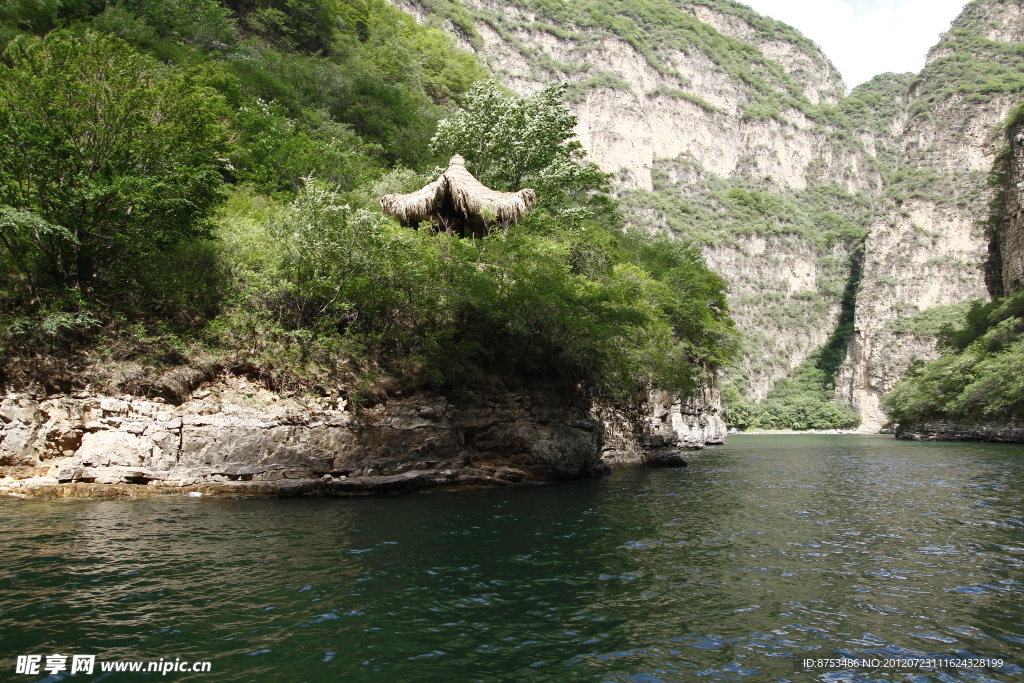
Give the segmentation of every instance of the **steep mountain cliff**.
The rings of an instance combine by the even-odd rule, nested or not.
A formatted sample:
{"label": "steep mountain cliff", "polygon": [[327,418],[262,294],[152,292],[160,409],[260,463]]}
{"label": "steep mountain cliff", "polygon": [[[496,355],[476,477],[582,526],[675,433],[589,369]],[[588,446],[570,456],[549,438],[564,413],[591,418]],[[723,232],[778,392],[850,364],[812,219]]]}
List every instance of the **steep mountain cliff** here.
{"label": "steep mountain cliff", "polygon": [[[760,16],[740,4],[718,0],[677,3],[653,1],[626,3],[590,2],[574,6],[537,2],[504,3],[472,0],[465,5],[474,17],[473,34],[461,30],[464,44],[477,50],[503,84],[521,93],[532,92],[551,80],[569,81],[579,123],[576,130],[591,159],[616,176],[619,193],[633,224],[669,232],[701,244],[709,264],[730,279],[732,311],[745,337],[744,359],[731,377],[740,394],[754,400],[766,397],[778,378],[785,377],[830,340],[839,324],[860,241],[871,215],[871,198],[883,184],[870,147],[874,138],[854,135],[837,105],[846,90],[836,70],[812,43],[788,26]],[[425,5],[405,5],[405,9],[426,22],[432,16]]]}
{"label": "steep mountain cliff", "polygon": [[990,261],[992,275],[989,280],[990,289],[995,296],[1014,293],[1024,289],[1024,116],[1019,109],[1006,130],[1010,148],[1006,151],[1003,186],[1002,216],[997,207]]}
{"label": "steep mountain cliff", "polygon": [[980,0],[969,4],[928,56],[926,68],[911,83],[902,111],[893,118],[891,139],[898,149],[885,187],[890,204],[870,229],[865,247],[864,270],[855,319],[855,329],[837,387],[837,395],[849,401],[869,427],[878,427],[885,419],[878,403],[913,361],[935,358],[935,332],[959,310],[958,302],[988,298],[985,275],[990,243],[983,225],[992,191],[985,182],[1001,143],[997,128],[1024,93],[1024,73],[1020,68],[1021,42],[1024,38],[1024,11],[1016,1]]}
{"label": "steep mountain cliff", "polygon": [[426,3],[403,6],[422,21],[442,21],[483,58],[504,85],[519,92],[531,92],[554,79],[571,83],[579,137],[593,160],[616,177],[618,191],[632,223],[700,243],[709,265],[730,280],[732,312],[744,336],[743,360],[726,375],[726,387],[736,403],[778,398],[780,378],[813,376],[812,384],[859,412],[863,427],[877,428],[886,420],[878,402],[914,361],[934,358],[937,331],[972,300],[987,298],[986,275],[1000,259],[982,225],[992,193],[985,182],[1000,144],[993,133],[1024,90],[1024,75],[1019,66],[1024,17],[1020,3],[1002,0],[975,0],[931,51],[922,74],[883,74],[849,93],[827,58],[797,31],[728,0],[700,0],[558,3],[541,0],[468,0],[464,6],[472,20],[457,24]]}

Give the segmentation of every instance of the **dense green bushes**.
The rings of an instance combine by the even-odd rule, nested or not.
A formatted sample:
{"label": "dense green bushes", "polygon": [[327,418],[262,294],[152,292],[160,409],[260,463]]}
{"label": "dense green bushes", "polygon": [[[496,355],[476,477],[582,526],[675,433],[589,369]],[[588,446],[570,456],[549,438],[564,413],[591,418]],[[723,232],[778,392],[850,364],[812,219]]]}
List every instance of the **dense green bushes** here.
{"label": "dense green bushes", "polygon": [[1020,372],[1024,364],[1024,291],[990,303],[973,305],[956,326],[947,326],[942,335],[942,343],[946,352],[938,360],[912,368],[884,400],[891,421],[906,426],[928,419],[948,419],[966,421],[997,421],[1024,416],[1024,375]]}
{"label": "dense green bushes", "polygon": [[0,70],[0,200],[5,215],[0,225],[0,241],[36,305],[45,305],[69,290],[88,298],[99,298],[112,287],[111,276],[129,260],[155,250],[166,250],[185,240],[209,236],[208,215],[219,199],[220,176],[217,159],[228,150],[227,133],[220,121],[222,101],[214,92],[179,72],[159,73],[156,61],[138,54],[122,41],[87,31],[80,39],[57,33],[43,40],[21,37],[8,44]]}
{"label": "dense green bushes", "polygon": [[[706,379],[735,353],[736,337],[725,303],[724,282],[706,269],[699,251],[678,242],[623,231],[615,203],[600,191],[607,181],[566,138],[574,123],[555,90],[541,94],[559,139],[537,138],[544,117],[514,117],[512,147],[529,141],[544,163],[516,167],[515,149],[496,152],[513,171],[493,178],[500,185],[531,181],[546,199],[526,222],[480,241],[400,228],[378,212],[379,195],[418,188],[436,173],[429,145],[436,123],[484,70],[440,31],[424,28],[385,3],[330,1],[227,3],[193,0],[184,13],[181,3],[98,3],[88,12],[43,20],[66,28],[43,39],[19,37],[8,47],[0,75],[6,174],[29,164],[29,181],[6,177],[0,226],[8,243],[0,260],[5,276],[0,302],[3,383],[23,385],[35,381],[64,389],[87,382],[110,389],[149,391],[163,371],[184,365],[237,367],[281,390],[359,393],[389,378],[414,386],[477,388],[553,377],[613,396],[639,396],[650,383],[684,393]],[[44,117],[65,116],[76,125],[45,127],[26,116],[32,101],[103,102],[99,108],[39,109]],[[32,55],[56,69],[34,94],[22,82]],[[91,256],[66,276],[67,255],[89,249]],[[459,152],[464,140],[438,137],[440,153]],[[61,175],[69,158],[95,174]],[[115,144],[81,144],[102,128]],[[499,108],[516,105],[492,87],[486,90]],[[22,20],[6,24],[10,32],[36,30]]]}
{"label": "dense green bushes", "polygon": [[792,377],[780,379],[765,399],[759,403],[748,402],[734,390],[723,397],[727,405],[726,418],[728,425],[747,430],[773,430],[848,429],[856,427],[860,421],[859,415],[846,406],[833,401],[834,375],[830,377],[819,366],[819,355],[811,355],[794,373]]}
{"label": "dense green bushes", "polygon": [[724,306],[723,282],[705,268],[698,252],[680,245],[589,224],[581,229],[547,225],[542,235],[523,227],[477,241],[399,228],[368,208],[359,208],[312,179],[288,206],[268,206],[266,200],[240,193],[227,205],[224,224],[225,259],[241,286],[217,327],[226,346],[247,349],[282,383],[297,382],[303,373],[322,384],[340,381],[354,369],[340,361],[373,358],[378,371],[432,385],[478,386],[496,378],[555,376],[580,381],[611,394],[631,393],[650,381],[669,389],[686,390],[729,356],[734,334]]}

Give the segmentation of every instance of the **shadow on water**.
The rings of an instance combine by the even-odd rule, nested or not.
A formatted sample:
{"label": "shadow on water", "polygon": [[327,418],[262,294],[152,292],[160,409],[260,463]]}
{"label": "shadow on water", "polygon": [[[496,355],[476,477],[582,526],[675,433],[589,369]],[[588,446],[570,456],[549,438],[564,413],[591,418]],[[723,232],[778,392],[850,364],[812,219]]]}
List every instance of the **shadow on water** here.
{"label": "shadow on water", "polygon": [[[167,680],[270,681],[564,681],[803,680],[1018,681],[1024,642],[1022,574],[1024,550],[1024,448],[1016,446],[905,443],[881,436],[737,436],[725,446],[708,449],[683,470],[623,470],[605,478],[568,484],[383,498],[241,501],[178,498],[95,502],[3,502],[0,511],[6,549],[0,561],[0,680],[45,680],[13,673],[16,654],[96,654],[100,660],[210,660],[213,674],[170,673]],[[1001,657],[1005,666],[974,670],[804,668],[802,659],[856,657]],[[139,674],[104,674],[103,681],[139,680]]]}

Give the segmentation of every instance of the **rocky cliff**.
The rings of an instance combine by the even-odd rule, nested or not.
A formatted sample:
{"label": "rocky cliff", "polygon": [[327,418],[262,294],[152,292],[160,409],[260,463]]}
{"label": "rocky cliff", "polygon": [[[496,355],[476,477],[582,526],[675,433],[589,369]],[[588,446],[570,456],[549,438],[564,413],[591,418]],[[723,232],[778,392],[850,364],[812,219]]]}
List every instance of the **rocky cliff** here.
{"label": "rocky cliff", "polygon": [[656,392],[645,405],[623,409],[552,389],[505,393],[460,401],[429,393],[393,397],[357,413],[336,402],[306,403],[281,397],[240,378],[228,377],[178,406],[130,397],[8,395],[0,405],[0,494],[43,497],[142,495],[191,492],[236,495],[348,495],[405,491],[434,487],[501,486],[515,483],[577,479],[608,471],[609,466],[685,466],[684,452],[724,441],[725,431],[711,392],[683,403]]}
{"label": "rocky cliff", "polygon": [[[825,56],[795,31],[729,0],[689,0],[620,4],[592,0],[566,8],[526,1],[466,0],[477,32],[460,34],[507,87],[525,94],[554,79],[572,83],[579,136],[593,161],[616,176],[618,191],[634,224],[669,232],[700,244],[710,265],[730,281],[733,313],[744,336],[744,357],[728,378],[746,398],[758,400],[826,346],[846,356],[833,380],[836,398],[860,412],[864,428],[877,428],[886,420],[878,402],[913,361],[934,358],[937,331],[967,300],[988,298],[985,274],[991,243],[982,226],[992,194],[985,181],[1001,142],[993,133],[1023,93],[1017,47],[1024,38],[1024,9],[1014,0],[973,1],[931,51],[922,74],[882,75],[849,94]],[[998,237],[1009,251],[999,256],[1004,280],[1020,271],[1019,230]],[[431,21],[430,10],[410,0],[404,6],[422,21]]]}
{"label": "rocky cliff", "polygon": [[1024,124],[1015,121],[1007,132],[1009,147],[1006,151],[1004,191],[1004,215],[996,221],[994,238],[992,244],[993,277],[989,283],[994,295],[1010,294],[1024,289]]}
{"label": "rocky cliff", "polygon": [[[846,90],[835,68],[811,42],[789,27],[727,0],[698,0],[674,3],[653,1],[641,7],[594,1],[563,8],[525,1],[468,0],[465,4],[475,20],[475,35],[461,34],[466,46],[477,51],[504,85],[525,95],[553,80],[568,82],[578,123],[577,134],[592,160],[616,178],[616,186],[632,223],[699,242],[710,264],[730,280],[732,311],[745,338],[743,360],[730,376],[748,398],[760,399],[832,336],[841,318],[843,293],[855,268],[856,240],[836,235],[867,227],[865,197],[879,192],[882,183],[871,136],[852,134],[834,114]],[[433,17],[425,4],[404,0],[398,4],[424,22]]]}
{"label": "rocky cliff", "polygon": [[865,245],[863,278],[856,308],[855,331],[837,385],[837,394],[861,413],[864,426],[877,427],[886,420],[878,402],[913,361],[935,359],[936,325],[914,324],[914,318],[943,321],[938,309],[971,300],[989,298],[985,272],[991,246],[984,225],[993,191],[985,182],[1001,146],[1000,125],[1022,94],[1018,83],[1019,59],[1016,46],[1024,39],[1024,11],[1018,3],[987,0],[971,2],[929,54],[926,66],[910,85],[903,111],[893,119],[891,138],[895,144],[894,169],[887,179],[888,207],[871,227]]}

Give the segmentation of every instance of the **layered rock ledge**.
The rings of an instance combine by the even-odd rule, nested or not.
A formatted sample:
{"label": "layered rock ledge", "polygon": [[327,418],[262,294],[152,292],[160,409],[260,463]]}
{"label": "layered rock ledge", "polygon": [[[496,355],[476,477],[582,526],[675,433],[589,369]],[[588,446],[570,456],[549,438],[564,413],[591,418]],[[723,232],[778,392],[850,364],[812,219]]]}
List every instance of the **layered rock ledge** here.
{"label": "layered rock ledge", "polygon": [[930,421],[908,426],[898,425],[895,430],[895,438],[902,440],[927,441],[959,441],[1005,443],[1024,443],[1024,422],[1011,422],[999,424],[969,424],[950,421]]}
{"label": "layered rock ledge", "polygon": [[512,392],[455,402],[433,392],[394,397],[357,413],[336,402],[306,404],[256,389],[246,391],[224,386],[202,391],[178,407],[155,400],[82,394],[41,398],[26,394],[8,394],[0,404],[0,495],[43,498],[123,497],[174,494],[245,496],[354,495],[403,492],[429,488],[464,488],[579,479],[607,472],[612,466],[685,466],[684,453],[724,440],[725,430],[712,392],[683,403],[654,392],[646,405],[624,410],[553,390]]}

